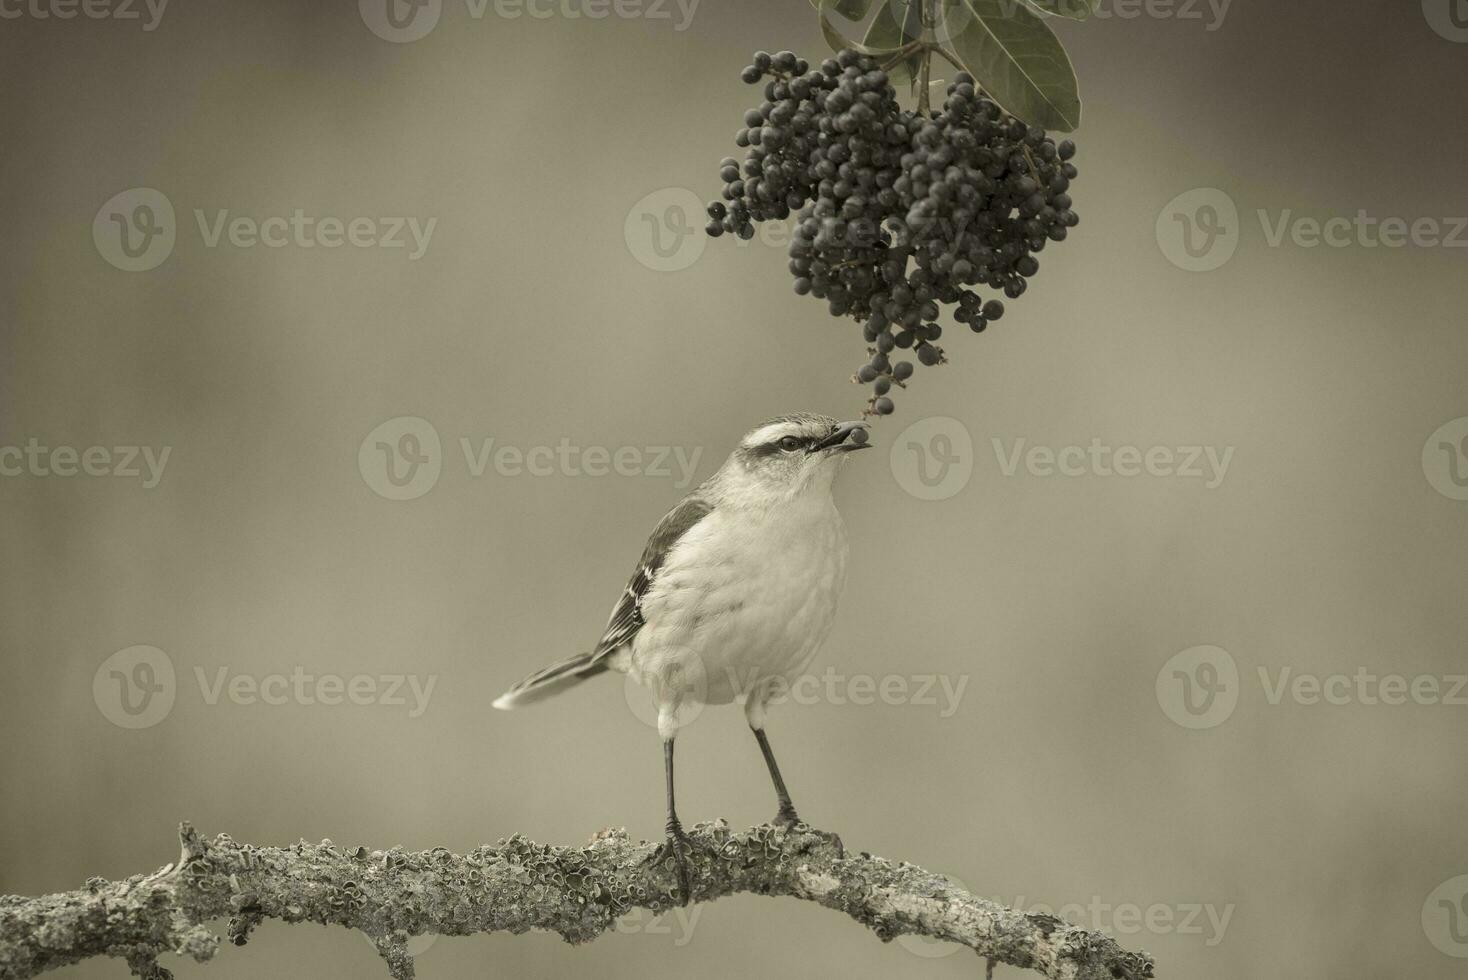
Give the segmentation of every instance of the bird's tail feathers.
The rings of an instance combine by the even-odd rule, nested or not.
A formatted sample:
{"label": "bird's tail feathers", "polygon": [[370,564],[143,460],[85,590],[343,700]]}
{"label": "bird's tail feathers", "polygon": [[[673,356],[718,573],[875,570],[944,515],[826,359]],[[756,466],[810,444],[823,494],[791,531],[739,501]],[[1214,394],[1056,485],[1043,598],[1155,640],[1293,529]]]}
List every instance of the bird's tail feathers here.
{"label": "bird's tail feathers", "polygon": [[526,677],[494,701],[493,707],[506,710],[539,701],[586,678],[604,672],[608,666],[605,660],[594,661],[591,653],[582,653],[548,666]]}

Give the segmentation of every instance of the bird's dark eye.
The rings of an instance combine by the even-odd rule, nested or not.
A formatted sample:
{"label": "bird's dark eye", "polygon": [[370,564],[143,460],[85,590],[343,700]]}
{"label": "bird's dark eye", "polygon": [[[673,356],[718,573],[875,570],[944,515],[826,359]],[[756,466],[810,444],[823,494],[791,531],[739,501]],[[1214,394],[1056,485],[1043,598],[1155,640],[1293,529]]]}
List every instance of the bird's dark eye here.
{"label": "bird's dark eye", "polygon": [[788,452],[792,452],[802,448],[803,444],[802,440],[794,436],[785,436],[779,440],[779,446],[784,450]]}

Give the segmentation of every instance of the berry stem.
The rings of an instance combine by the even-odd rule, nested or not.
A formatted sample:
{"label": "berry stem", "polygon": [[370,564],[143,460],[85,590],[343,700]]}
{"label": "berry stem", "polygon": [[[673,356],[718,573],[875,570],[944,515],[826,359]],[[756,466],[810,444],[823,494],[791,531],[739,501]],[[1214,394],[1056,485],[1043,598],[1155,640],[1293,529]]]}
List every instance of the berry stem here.
{"label": "berry stem", "polygon": [[925,42],[918,40],[909,42],[893,52],[887,60],[878,66],[883,70],[890,70],[905,59],[918,51],[924,46]]}
{"label": "berry stem", "polygon": [[1021,148],[1024,156],[1029,165],[1031,173],[1037,183],[1042,179],[1040,169],[1028,146],[1021,143]]}
{"label": "berry stem", "polygon": [[931,47],[925,45],[922,52],[918,89],[918,112],[926,118],[931,115],[930,106],[930,83]]}
{"label": "berry stem", "polygon": [[958,71],[968,71],[955,57],[939,44],[932,44],[932,50],[943,57],[947,61]]}
{"label": "berry stem", "polygon": [[[930,116],[930,84],[932,51],[939,46],[932,42],[923,41],[919,76],[918,111],[925,117]],[[937,0],[918,0],[921,4],[920,15],[925,34],[936,27],[938,20],[938,13],[936,7]]]}

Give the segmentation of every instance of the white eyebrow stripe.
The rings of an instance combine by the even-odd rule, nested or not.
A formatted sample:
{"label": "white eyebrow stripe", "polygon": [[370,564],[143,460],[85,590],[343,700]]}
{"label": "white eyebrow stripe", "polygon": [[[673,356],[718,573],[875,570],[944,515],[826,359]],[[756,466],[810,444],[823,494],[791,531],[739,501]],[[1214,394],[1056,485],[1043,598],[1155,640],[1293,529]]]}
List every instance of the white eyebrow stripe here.
{"label": "white eyebrow stripe", "polygon": [[798,423],[782,422],[764,426],[750,434],[745,441],[745,446],[755,446],[773,442],[786,435],[794,435],[800,437],[807,437],[812,435],[808,426]]}

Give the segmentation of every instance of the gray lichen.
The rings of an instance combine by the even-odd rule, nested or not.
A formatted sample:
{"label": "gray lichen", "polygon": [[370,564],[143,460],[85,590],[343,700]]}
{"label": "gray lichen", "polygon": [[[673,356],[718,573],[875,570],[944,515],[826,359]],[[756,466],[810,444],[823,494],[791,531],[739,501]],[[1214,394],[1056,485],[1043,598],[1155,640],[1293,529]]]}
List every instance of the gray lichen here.
{"label": "gray lichen", "polygon": [[[414,977],[407,939],[420,934],[462,935],[552,930],[571,943],[586,942],[611,929],[618,917],[635,908],[663,912],[679,902],[676,871],[654,843],[632,841],[622,829],[602,832],[581,848],[538,844],[519,835],[458,855],[442,847],[420,852],[340,847],[327,840],[278,848],[237,843],[225,834],[206,841],[184,823],[180,860],[150,875],[114,882],[91,878],[81,890],[37,897],[0,896],[0,980],[19,980],[100,954],[122,958],[142,980],[169,980],[156,958],[165,951],[208,961],[220,943],[201,923],[227,915],[229,942],[243,946],[261,919],[337,924],[370,936],[394,980]],[[691,899],[697,903],[740,892],[799,897],[845,913],[889,940],[906,933],[966,944],[988,960],[1035,970],[1053,980],[1144,980],[1154,975],[1151,957],[1121,949],[1112,939],[1050,917],[1009,909],[971,895],[937,874],[866,854],[846,855],[836,837],[799,825],[789,830],[766,825],[735,833],[720,820],[692,828]]]}

